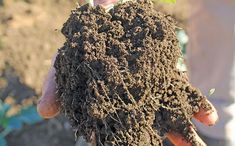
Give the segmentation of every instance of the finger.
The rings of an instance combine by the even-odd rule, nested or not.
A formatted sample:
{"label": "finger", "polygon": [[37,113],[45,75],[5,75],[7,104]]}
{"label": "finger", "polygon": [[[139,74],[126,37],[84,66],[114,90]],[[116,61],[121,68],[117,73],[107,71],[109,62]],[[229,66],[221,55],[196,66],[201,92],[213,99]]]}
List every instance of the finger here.
{"label": "finger", "polygon": [[38,112],[43,118],[47,119],[52,118],[58,115],[60,111],[60,104],[55,100],[55,96],[54,98],[52,94],[51,96],[49,95],[44,95],[46,96],[42,96],[42,97],[39,101],[37,107]]}
{"label": "finger", "polygon": [[218,118],[218,115],[216,110],[214,106],[207,100],[205,101],[209,103],[208,104],[212,107],[212,109],[207,111],[207,110],[201,108],[199,112],[194,115],[194,118],[200,122],[204,124],[209,126],[213,125],[217,122]]}
{"label": "finger", "polygon": [[191,144],[185,140],[184,139],[182,136],[176,133],[172,132],[171,132],[167,134],[167,138],[171,141],[172,144],[174,144],[174,146],[191,146]]}
{"label": "finger", "polygon": [[[174,132],[170,132],[167,134],[167,138],[175,145],[173,146],[190,146],[193,144],[191,144],[184,139],[180,134]],[[198,135],[193,128],[192,130],[191,128],[193,135],[194,133],[194,137],[198,143],[198,145],[196,146],[206,146],[206,145],[203,141]]]}
{"label": "finger", "polygon": [[[55,77],[55,71],[54,67],[50,67],[52,68],[50,69],[48,75],[46,79],[43,87],[42,96],[40,100],[38,102],[37,108],[38,112],[42,117],[46,118],[50,118],[54,117],[59,114],[60,109],[60,105],[58,101],[56,99],[56,94],[55,96],[56,88],[56,84],[54,79]],[[54,64],[55,57],[54,56],[52,63]]]}

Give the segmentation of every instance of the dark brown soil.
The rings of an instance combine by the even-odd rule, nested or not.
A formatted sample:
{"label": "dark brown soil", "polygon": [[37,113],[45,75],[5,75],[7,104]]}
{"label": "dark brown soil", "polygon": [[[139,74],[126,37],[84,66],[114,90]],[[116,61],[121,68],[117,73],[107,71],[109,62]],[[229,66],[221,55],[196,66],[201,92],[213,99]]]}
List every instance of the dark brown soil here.
{"label": "dark brown soil", "polygon": [[199,107],[210,108],[205,101],[207,99],[196,88],[192,87],[188,81],[186,76],[176,68],[177,61],[181,54],[175,32],[175,23],[170,17],[155,11],[151,3],[147,1],[139,1],[135,2],[128,2],[116,6],[107,13],[100,6],[94,7],[87,5],[82,6],[73,11],[68,20],[64,25],[62,32],[66,38],[65,44],[59,51],[55,62],[57,87],[58,91],[58,99],[62,105],[62,109],[74,128],[77,136],[83,136],[90,142],[94,132],[98,146],[103,145],[107,146],[111,145],[138,146],[157,146],[161,145],[166,133],[170,131],[174,131],[183,135],[187,141],[197,144],[193,134],[189,127],[194,127],[190,120],[193,114],[199,111]]}

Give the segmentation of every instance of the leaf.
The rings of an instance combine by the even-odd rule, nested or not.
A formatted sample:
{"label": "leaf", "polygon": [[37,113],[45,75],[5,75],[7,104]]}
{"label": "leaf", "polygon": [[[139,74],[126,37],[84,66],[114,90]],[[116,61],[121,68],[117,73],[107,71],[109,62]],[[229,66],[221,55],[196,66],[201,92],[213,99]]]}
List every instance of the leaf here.
{"label": "leaf", "polygon": [[11,106],[2,102],[0,102],[0,117],[3,118],[1,117],[5,116],[6,112],[10,109]]}
{"label": "leaf", "polygon": [[9,118],[8,127],[14,130],[15,129],[21,129],[23,124],[22,120],[20,120],[18,116],[14,116]]}
{"label": "leaf", "polygon": [[1,127],[2,125],[5,129],[6,128],[8,124],[8,120],[9,120],[7,116],[6,117],[6,112],[12,107],[10,105],[6,104],[1,101],[0,102],[0,121]]}
{"label": "leaf", "polygon": [[4,126],[2,127],[7,128],[9,122],[9,118],[5,116],[1,118],[0,121],[1,126]]}
{"label": "leaf", "polygon": [[8,127],[6,128],[0,133],[0,137],[1,137],[5,138],[12,130],[12,129]]}
{"label": "leaf", "polygon": [[5,139],[3,138],[5,137],[0,137],[0,146],[7,146],[7,143]]}
{"label": "leaf", "polygon": [[214,95],[215,89],[216,88],[213,88],[209,90],[209,95],[210,97],[213,93]]}
{"label": "leaf", "polygon": [[38,114],[36,108],[33,106],[28,106],[30,107],[23,108],[19,114],[18,113],[18,118],[23,122],[27,124],[32,124],[42,121],[42,119]]}
{"label": "leaf", "polygon": [[13,116],[12,116],[8,118],[1,119],[1,123],[4,127],[5,128],[9,128],[13,130],[16,129],[21,129],[24,123],[29,124],[33,124],[38,122],[42,120],[42,119],[38,114],[36,108],[34,106],[30,106],[28,107],[22,108],[20,112],[17,115]]}
{"label": "leaf", "polygon": [[180,57],[178,60],[177,64],[176,68],[177,66],[177,70],[178,69],[182,72],[187,71],[187,68],[183,57]]}
{"label": "leaf", "polygon": [[184,56],[185,54],[186,56],[186,47],[189,39],[186,33],[183,29],[179,29],[181,30],[177,30],[177,38],[179,41],[179,45],[180,43],[181,50]]}
{"label": "leaf", "polygon": [[169,3],[176,3],[176,0],[159,0],[160,2]]}

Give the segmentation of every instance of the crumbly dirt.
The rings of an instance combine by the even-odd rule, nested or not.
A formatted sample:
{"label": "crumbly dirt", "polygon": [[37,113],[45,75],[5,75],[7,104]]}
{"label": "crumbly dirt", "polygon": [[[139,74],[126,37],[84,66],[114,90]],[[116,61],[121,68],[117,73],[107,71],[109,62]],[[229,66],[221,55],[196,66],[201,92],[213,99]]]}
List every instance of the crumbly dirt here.
{"label": "crumbly dirt", "polygon": [[[20,101],[26,98],[32,99],[32,94],[38,97],[41,93],[42,84],[49,67],[50,67],[50,61],[57,48],[63,44],[64,40],[58,30],[66,19],[70,10],[78,0],[4,0],[4,5],[0,7],[0,59],[1,57],[0,65],[0,96],[2,100],[6,95],[14,98]],[[52,120],[44,122],[42,125],[35,125],[27,126],[19,130],[15,131],[7,137],[8,145],[11,146],[55,146],[74,146],[74,138],[72,133],[63,128],[62,129],[51,126]],[[184,8],[188,2],[187,0],[181,0],[172,5],[166,4],[161,5],[160,9],[156,4],[158,10],[162,10],[162,6],[163,6],[167,13],[175,15],[177,21],[185,20],[188,18],[182,17],[188,12]]]}
{"label": "crumbly dirt", "polygon": [[200,107],[209,109],[210,107],[205,101],[206,99],[199,90],[195,88],[189,83],[185,74],[176,68],[177,61],[181,54],[177,39],[175,33],[175,21],[170,17],[154,10],[151,2],[138,0],[137,2],[127,2],[116,6],[107,13],[101,6],[93,7],[86,5],[82,6],[73,11],[68,20],[64,25],[62,32],[66,38],[64,45],[59,51],[55,62],[58,99],[62,105],[62,109],[74,128],[77,136],[84,136],[89,143],[95,133],[97,146],[103,145],[107,146],[114,145],[147,146],[158,146],[162,145],[162,140],[169,131],[174,131],[183,135],[185,139],[194,145],[198,144],[191,129],[195,127],[190,121],[194,113],[198,112]]}

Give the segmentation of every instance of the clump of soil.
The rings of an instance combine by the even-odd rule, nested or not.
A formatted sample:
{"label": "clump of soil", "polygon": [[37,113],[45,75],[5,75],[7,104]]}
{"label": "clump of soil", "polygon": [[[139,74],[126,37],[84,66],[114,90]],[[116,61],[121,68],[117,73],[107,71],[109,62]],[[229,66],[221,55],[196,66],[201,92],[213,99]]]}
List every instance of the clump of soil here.
{"label": "clump of soil", "polygon": [[185,75],[176,68],[177,61],[181,54],[175,32],[175,23],[170,17],[154,10],[151,2],[143,0],[139,0],[136,2],[127,2],[116,6],[107,13],[101,6],[93,7],[86,5],[82,6],[73,11],[68,20],[64,25],[62,32],[66,38],[65,44],[59,51],[55,62],[57,87],[58,91],[58,100],[62,103],[62,108],[75,130],[77,136],[84,136],[89,143],[94,133],[97,145],[120,145],[143,146],[158,146],[162,145],[162,140],[167,132],[174,131],[183,135],[187,141],[197,144],[194,135],[189,127],[194,127],[190,120],[193,114],[199,111],[199,108],[210,108],[208,104],[205,102],[206,98],[195,88],[190,85]]}

